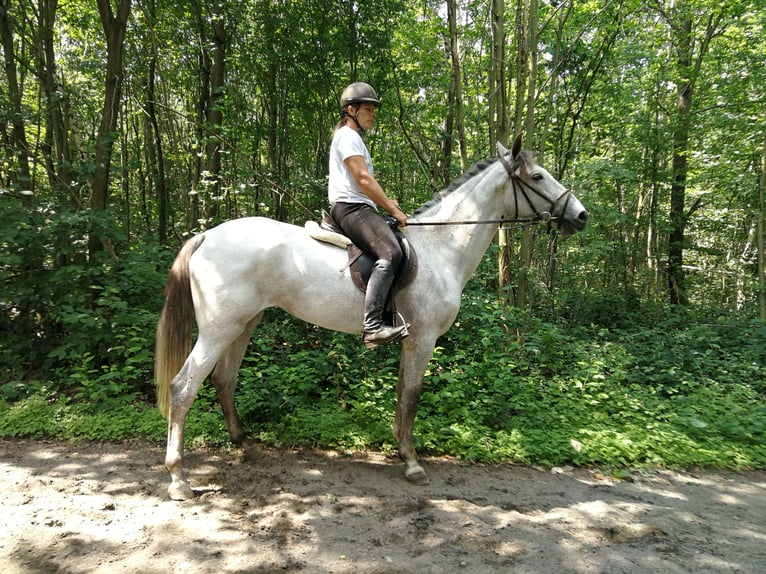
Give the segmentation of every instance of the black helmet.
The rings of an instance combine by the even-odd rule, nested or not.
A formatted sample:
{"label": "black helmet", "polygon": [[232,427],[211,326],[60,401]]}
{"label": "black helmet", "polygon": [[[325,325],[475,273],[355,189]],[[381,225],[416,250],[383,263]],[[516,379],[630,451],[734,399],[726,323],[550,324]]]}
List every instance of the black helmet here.
{"label": "black helmet", "polygon": [[348,105],[364,103],[372,103],[376,107],[380,107],[381,103],[374,88],[368,84],[363,82],[356,82],[347,86],[343,91],[340,97],[340,104],[341,110],[345,110]]}

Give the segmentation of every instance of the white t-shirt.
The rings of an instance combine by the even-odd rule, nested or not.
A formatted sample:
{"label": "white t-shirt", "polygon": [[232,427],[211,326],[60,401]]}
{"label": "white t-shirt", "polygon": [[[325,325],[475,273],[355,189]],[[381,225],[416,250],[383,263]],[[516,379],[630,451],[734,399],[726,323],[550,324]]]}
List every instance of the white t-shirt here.
{"label": "white t-shirt", "polygon": [[331,205],[337,202],[350,203],[365,203],[377,209],[373,201],[361,191],[344,162],[348,157],[359,156],[363,157],[370,175],[374,175],[370,154],[361,136],[352,128],[348,126],[342,126],[334,135],[331,145],[329,160],[329,171],[328,198]]}

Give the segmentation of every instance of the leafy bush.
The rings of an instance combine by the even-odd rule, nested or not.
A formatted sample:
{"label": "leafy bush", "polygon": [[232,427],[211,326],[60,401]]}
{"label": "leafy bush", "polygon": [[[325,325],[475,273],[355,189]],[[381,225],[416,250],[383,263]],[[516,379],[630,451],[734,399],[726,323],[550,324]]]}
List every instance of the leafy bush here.
{"label": "leafy bush", "polygon": [[[105,395],[122,398],[151,394],[151,337],[162,300],[162,287],[171,255],[156,248],[145,246],[140,250],[126,248],[117,261],[105,253],[88,263],[81,256],[89,228],[109,226],[108,218],[94,218],[86,211],[77,212],[57,211],[43,205],[34,211],[12,203],[3,213],[4,225],[0,225],[0,271],[6,275],[0,287],[0,327],[6,335],[0,354],[0,377],[12,387],[3,386],[4,397],[13,400],[35,392],[35,386],[29,386],[29,393],[19,382],[29,379],[48,380],[52,389],[76,394],[80,400],[102,400]],[[5,217],[17,219],[12,224]]]}

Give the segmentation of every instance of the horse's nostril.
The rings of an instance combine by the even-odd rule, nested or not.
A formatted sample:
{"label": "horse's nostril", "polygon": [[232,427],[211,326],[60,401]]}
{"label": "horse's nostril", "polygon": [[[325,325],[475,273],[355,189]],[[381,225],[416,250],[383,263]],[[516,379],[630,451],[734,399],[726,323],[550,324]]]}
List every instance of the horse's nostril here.
{"label": "horse's nostril", "polygon": [[579,214],[578,219],[582,222],[587,222],[589,216],[587,211],[583,211]]}

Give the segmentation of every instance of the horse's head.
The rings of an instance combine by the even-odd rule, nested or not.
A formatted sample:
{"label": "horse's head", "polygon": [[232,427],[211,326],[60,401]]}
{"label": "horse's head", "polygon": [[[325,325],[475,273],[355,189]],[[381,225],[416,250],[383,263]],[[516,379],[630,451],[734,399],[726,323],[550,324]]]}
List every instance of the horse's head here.
{"label": "horse's head", "polygon": [[505,195],[504,216],[512,220],[527,219],[544,222],[559,230],[565,237],[585,228],[589,214],[579,200],[544,168],[537,164],[531,151],[521,151],[521,133],[515,139],[510,151],[499,143],[497,144],[500,161],[504,166],[510,177],[510,184]]}

